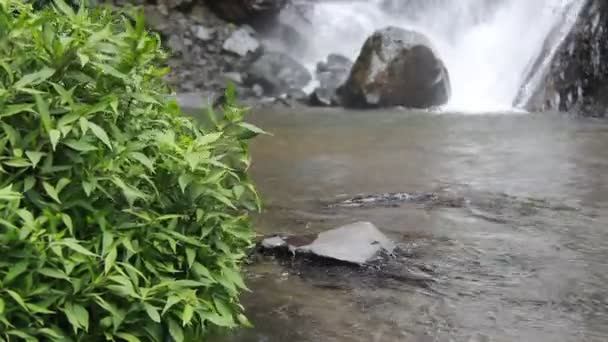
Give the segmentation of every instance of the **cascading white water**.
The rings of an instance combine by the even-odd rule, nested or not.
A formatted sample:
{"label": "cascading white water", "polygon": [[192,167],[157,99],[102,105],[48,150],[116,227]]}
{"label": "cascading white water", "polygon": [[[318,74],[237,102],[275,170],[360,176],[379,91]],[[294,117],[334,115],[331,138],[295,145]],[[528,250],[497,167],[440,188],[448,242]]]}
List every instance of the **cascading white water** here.
{"label": "cascading white water", "polygon": [[[315,5],[312,17],[312,45],[307,58],[307,64],[313,65],[331,53],[337,53],[356,58],[364,41],[374,30],[391,25],[414,29],[430,37],[449,71],[452,84],[452,98],[447,107],[452,110],[467,111],[490,111],[511,109],[514,100],[521,86],[530,65],[543,53],[545,40],[550,33],[559,36],[552,40],[556,44],[566,35],[585,0],[449,0],[439,1],[419,0],[416,8],[407,9],[407,5],[401,5],[402,15],[383,10],[381,4],[384,0],[362,0],[356,1],[322,0]],[[408,1],[411,7],[417,1]]]}

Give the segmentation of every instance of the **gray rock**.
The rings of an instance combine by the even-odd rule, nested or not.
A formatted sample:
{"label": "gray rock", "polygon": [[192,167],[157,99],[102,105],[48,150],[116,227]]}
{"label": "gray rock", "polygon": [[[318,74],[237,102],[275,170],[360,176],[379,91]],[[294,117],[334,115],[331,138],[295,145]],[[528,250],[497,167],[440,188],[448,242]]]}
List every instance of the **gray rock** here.
{"label": "gray rock", "polygon": [[239,56],[244,57],[250,54],[255,54],[261,49],[261,45],[257,38],[252,34],[251,30],[244,28],[239,28],[233,32],[229,38],[224,42],[223,47],[224,50],[235,54]]}
{"label": "gray rock", "polygon": [[309,99],[309,104],[312,106],[328,107],[338,105],[339,101],[336,96],[335,91],[326,88],[318,87],[313,90],[313,91]]}
{"label": "gray rock", "polygon": [[254,84],[252,87],[252,90],[254,94],[256,97],[260,97],[264,95],[264,90],[262,86],[258,84]]}
{"label": "gray rock", "polygon": [[438,57],[428,38],[420,33],[395,27],[389,27],[384,29],[377,31],[366,41],[345,85],[339,88],[337,92],[344,106],[355,108],[371,108],[401,106],[416,108],[427,108],[445,104],[449,100],[451,89],[448,72],[443,63]]}
{"label": "gray rock", "polygon": [[181,53],[185,48],[184,44],[184,40],[180,37],[176,35],[171,35],[167,43],[168,47],[174,52],[177,53]]}
{"label": "gray rock", "polygon": [[196,38],[200,40],[205,42],[209,41],[213,39],[215,35],[215,30],[201,25],[196,25],[191,27],[192,32]]}
{"label": "gray rock", "polygon": [[258,84],[262,86],[266,95],[273,96],[278,96],[289,92],[295,89],[302,89],[310,83],[312,79],[310,72],[302,65],[289,55],[277,52],[267,52],[259,58],[248,68],[245,82],[250,85]]}
{"label": "gray rock", "polygon": [[372,223],[366,222],[358,222],[323,232],[312,238],[308,237],[274,237],[263,240],[261,246],[266,249],[287,248],[294,254],[311,254],[322,258],[326,258],[361,265],[368,264],[378,259],[383,253],[392,254],[396,247],[395,244],[389,239],[376,227]]}
{"label": "gray rock", "polygon": [[310,104],[314,106],[325,106],[340,105],[340,100],[337,94],[337,89],[346,82],[353,64],[351,60],[346,57],[336,54],[330,54],[327,59],[327,61],[319,62],[317,66],[317,71],[316,75],[319,85],[313,92],[310,97]]}
{"label": "gray rock", "polygon": [[222,74],[223,78],[226,82],[230,81],[236,84],[242,84],[243,82],[243,78],[241,74],[237,72],[226,72]]}
{"label": "gray rock", "polygon": [[287,242],[282,238],[278,236],[275,237],[267,238],[263,240],[261,244],[262,248],[267,249],[275,249],[280,248],[287,247]]}

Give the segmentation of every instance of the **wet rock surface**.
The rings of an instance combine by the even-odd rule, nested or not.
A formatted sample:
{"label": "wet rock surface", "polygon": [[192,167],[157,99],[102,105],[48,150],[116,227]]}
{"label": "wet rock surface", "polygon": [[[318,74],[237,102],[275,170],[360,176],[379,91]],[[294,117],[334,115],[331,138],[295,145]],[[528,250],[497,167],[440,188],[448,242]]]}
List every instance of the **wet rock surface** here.
{"label": "wet rock surface", "polygon": [[338,89],[338,93],[344,106],[355,108],[370,108],[400,106],[415,108],[426,108],[446,104],[450,97],[451,87],[448,72],[442,61],[438,57],[429,39],[420,33],[395,27],[389,27],[377,31],[366,41],[353,67],[346,83]]}
{"label": "wet rock surface", "polygon": [[[531,111],[557,110],[578,113],[590,116],[605,117],[608,113],[608,66],[605,62],[605,58],[608,54],[608,2],[601,0],[588,0],[579,15],[573,29],[562,43],[552,60],[548,70],[542,77],[537,89],[531,89],[523,88],[516,103]],[[534,68],[531,72],[538,72],[538,68]],[[522,98],[526,98],[525,102],[521,104]]]}

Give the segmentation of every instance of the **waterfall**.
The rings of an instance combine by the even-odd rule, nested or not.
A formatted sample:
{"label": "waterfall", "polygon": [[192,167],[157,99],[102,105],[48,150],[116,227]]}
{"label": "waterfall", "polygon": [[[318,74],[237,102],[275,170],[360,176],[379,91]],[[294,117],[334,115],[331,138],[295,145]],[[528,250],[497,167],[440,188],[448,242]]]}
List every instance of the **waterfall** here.
{"label": "waterfall", "polygon": [[449,71],[452,83],[452,97],[447,107],[452,110],[467,111],[490,111],[511,109],[514,100],[533,64],[539,67],[547,63],[538,63],[539,56],[550,58],[554,46],[546,46],[547,37],[553,35],[551,41],[553,45],[558,44],[572,26],[584,0],[366,0],[353,1],[335,0],[318,1],[312,13],[309,52],[302,57],[307,65],[313,66],[331,53],[339,53],[355,59],[365,39],[375,30],[390,25],[413,29],[425,34],[430,38]]}

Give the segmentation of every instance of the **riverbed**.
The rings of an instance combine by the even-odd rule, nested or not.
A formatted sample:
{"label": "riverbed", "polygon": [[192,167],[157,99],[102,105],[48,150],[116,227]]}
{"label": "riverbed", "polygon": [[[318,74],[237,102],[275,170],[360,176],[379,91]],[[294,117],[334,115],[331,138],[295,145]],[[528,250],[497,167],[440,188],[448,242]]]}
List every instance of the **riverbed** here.
{"label": "riverbed", "polygon": [[[256,110],[249,119],[274,135],[257,138],[253,146],[253,176],[265,201],[265,211],[255,218],[259,234],[282,232],[301,234],[315,232],[360,220],[371,221],[408,253],[402,262],[427,269],[436,281],[423,285],[413,283],[345,274],[331,267],[298,272],[267,257],[247,267],[248,283],[252,291],[242,296],[245,308],[255,327],[213,340],[254,342],[343,341],[367,342],[418,341],[608,341],[608,122],[554,113],[492,113],[482,114],[410,112],[405,110],[358,112],[306,108],[297,110],[269,109]],[[330,207],[326,204],[358,195],[389,192],[432,192],[460,199],[458,206],[403,202],[391,205],[352,208]]]}

